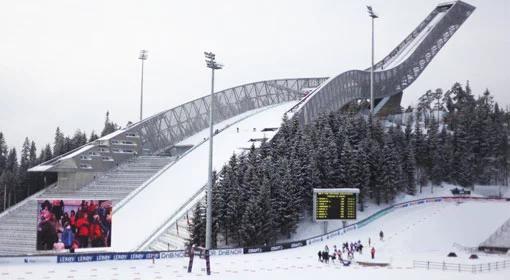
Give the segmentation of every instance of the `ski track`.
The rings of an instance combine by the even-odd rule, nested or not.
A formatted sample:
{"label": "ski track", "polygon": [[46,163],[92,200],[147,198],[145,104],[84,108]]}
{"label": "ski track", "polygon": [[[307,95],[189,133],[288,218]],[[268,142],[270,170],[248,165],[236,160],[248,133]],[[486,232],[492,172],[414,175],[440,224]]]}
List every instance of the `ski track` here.
{"label": "ski track", "polygon": [[[476,273],[434,270],[412,269],[412,260],[427,260],[469,264],[499,261],[510,257],[481,255],[480,261],[471,261],[467,259],[468,253],[453,249],[452,244],[456,242],[466,246],[475,246],[491,234],[510,214],[510,203],[500,202],[468,202],[462,203],[448,202],[426,204],[393,211],[364,227],[326,241],[300,248],[260,254],[213,257],[211,263],[213,273],[209,278],[205,272],[205,261],[195,257],[193,272],[188,275],[187,270],[188,258],[154,260],[154,264],[149,260],[116,262],[112,261],[104,262],[73,264],[38,264],[1,267],[0,279],[134,279],[244,279],[312,279],[316,277],[346,277],[355,275],[358,279],[510,279],[510,269],[493,272]],[[355,260],[365,260],[369,258],[368,245],[368,236],[376,250],[376,261],[391,262],[391,266],[386,268],[370,267],[362,267],[354,264],[349,267],[340,266],[338,262],[326,264],[318,262],[316,253],[327,245],[332,251],[334,243],[340,248],[342,242],[361,240],[365,247],[362,256],[355,252]],[[444,257],[449,251],[455,251],[460,257],[453,259]],[[385,235],[384,241],[378,241],[378,233],[382,229]]]}

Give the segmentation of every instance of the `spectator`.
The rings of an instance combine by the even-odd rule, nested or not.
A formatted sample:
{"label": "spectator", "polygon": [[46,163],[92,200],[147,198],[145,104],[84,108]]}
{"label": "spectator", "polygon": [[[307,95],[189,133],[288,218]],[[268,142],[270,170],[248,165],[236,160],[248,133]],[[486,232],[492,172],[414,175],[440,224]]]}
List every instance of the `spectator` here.
{"label": "spectator", "polygon": [[57,220],[59,221],[62,215],[62,209],[61,205],[60,200],[53,200],[52,205],[52,209],[51,211],[54,215],[56,219]]}
{"label": "spectator", "polygon": [[88,239],[90,234],[89,229],[90,224],[88,220],[88,216],[86,212],[84,212],[81,217],[77,220],[76,225],[78,233],[77,234],[77,238],[79,242],[80,248],[84,248],[88,247]]}
{"label": "spectator", "polygon": [[51,211],[51,203],[47,200],[45,200],[41,205],[41,210],[45,210],[45,209],[49,211]]}
{"label": "spectator", "polygon": [[63,233],[62,234],[62,240],[64,244],[65,249],[70,249],[74,240],[74,234],[69,224],[65,224]]}
{"label": "spectator", "polygon": [[69,214],[66,212],[65,211],[61,220],[61,225],[63,225],[65,227],[64,225],[66,224],[70,224],[70,221]]}
{"label": "spectator", "polygon": [[323,251],[322,254],[322,258],[325,263],[329,263],[329,255],[327,251]]}
{"label": "spectator", "polygon": [[94,203],[91,199],[88,205],[87,211],[89,219],[89,222],[92,222],[93,220],[93,218],[97,208],[95,203]]}
{"label": "spectator", "polygon": [[371,258],[374,259],[375,257],[375,247],[372,247],[371,252]]}
{"label": "spectator", "polygon": [[93,220],[90,226],[90,232],[91,246],[94,247],[105,247],[105,245],[103,231],[100,224],[99,216],[97,215],[98,214],[94,215]]}
{"label": "spectator", "polygon": [[49,250],[53,249],[53,244],[58,241],[58,237],[56,229],[50,221],[52,214],[48,212],[41,216],[41,221],[38,227],[37,238],[38,242],[37,246],[37,250]]}
{"label": "spectator", "polygon": [[380,240],[383,241],[384,235],[383,231],[381,230],[379,234]]}
{"label": "spectator", "polygon": [[79,246],[80,248],[78,240],[75,239],[72,243],[70,250],[70,253],[74,253],[77,248],[78,250]]}
{"label": "spectator", "polygon": [[72,211],[69,213],[71,213],[69,218],[70,222],[69,221],[72,230],[75,235],[76,233],[76,215],[74,210],[70,210]]}

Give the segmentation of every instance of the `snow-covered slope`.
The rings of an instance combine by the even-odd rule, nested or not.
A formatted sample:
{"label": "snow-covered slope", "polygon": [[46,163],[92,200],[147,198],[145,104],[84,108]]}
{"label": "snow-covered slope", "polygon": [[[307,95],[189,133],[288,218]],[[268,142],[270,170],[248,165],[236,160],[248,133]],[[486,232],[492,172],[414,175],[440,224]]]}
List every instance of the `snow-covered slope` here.
{"label": "snow-covered slope", "polygon": [[[208,145],[202,144],[182,158],[162,174],[115,213],[112,232],[112,246],[115,251],[130,251],[138,248],[141,244],[198,191],[207,183]],[[266,137],[270,138],[276,133],[275,131],[261,132],[262,128],[279,127],[284,113],[296,103],[295,101],[276,105],[270,109],[261,111],[229,127],[214,137],[214,149],[213,164],[215,169],[219,170],[228,160],[234,152],[238,153],[252,146],[250,139]]]}
{"label": "snow-covered slope", "polygon": [[[468,253],[453,247],[453,243],[459,243],[466,246],[476,245],[482,241],[506,219],[510,216],[510,202],[487,202],[471,201],[462,203],[448,202],[424,204],[396,210],[368,225],[335,238],[308,246],[289,250],[258,254],[212,257],[211,263],[213,272],[212,277],[206,277],[204,269],[205,263],[203,259],[195,258],[193,273],[185,273],[188,262],[186,258],[156,260],[154,264],[149,260],[139,261],[109,262],[95,263],[9,266],[2,274],[2,279],[189,279],[241,279],[245,280],[256,279],[296,279],[337,278],[381,280],[386,279],[508,279],[510,270],[479,273],[419,269],[412,268],[412,260],[446,261],[456,263],[474,264],[505,260],[510,260],[508,256],[492,256],[480,254],[480,259],[475,261],[468,259]],[[385,268],[374,268],[355,265],[344,267],[336,263],[325,264],[317,261],[316,253],[327,245],[331,248],[334,244],[339,245],[343,242],[360,240],[367,246],[369,236],[376,249],[376,261],[390,262],[392,266]],[[368,259],[368,250],[361,255],[356,253],[355,260]],[[459,256],[453,259],[444,257],[451,251],[455,251]],[[385,241],[379,241],[377,237],[380,230],[385,232]]]}

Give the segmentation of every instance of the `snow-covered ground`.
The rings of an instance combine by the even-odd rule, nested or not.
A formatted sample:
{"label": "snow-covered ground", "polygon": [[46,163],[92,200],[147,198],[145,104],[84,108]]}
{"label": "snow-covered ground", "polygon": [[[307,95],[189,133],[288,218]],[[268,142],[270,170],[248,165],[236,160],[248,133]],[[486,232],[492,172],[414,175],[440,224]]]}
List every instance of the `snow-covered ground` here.
{"label": "snow-covered ground", "polygon": [[[184,258],[170,259],[156,259],[154,265],[151,260],[68,264],[43,264],[0,266],[0,279],[231,279],[290,279],[339,278],[380,280],[385,279],[510,279],[510,269],[480,273],[434,270],[413,268],[413,260],[430,261],[446,261],[451,263],[474,264],[506,260],[510,260],[510,256],[479,254],[480,259],[475,261],[467,259],[469,254],[458,249],[452,245],[458,243],[465,246],[476,246],[510,216],[510,202],[490,202],[470,201],[462,203],[450,202],[432,203],[395,210],[366,226],[329,240],[304,247],[268,253],[212,257],[211,264],[213,273],[211,277],[206,277],[204,260],[196,258],[192,274],[188,274],[186,270],[188,259]],[[326,264],[318,262],[316,253],[327,245],[331,248],[344,242],[361,240],[367,246],[368,238],[372,239],[372,244],[376,249],[376,262],[390,262],[390,266],[385,268],[365,267],[354,264],[348,267],[341,266],[337,263]],[[355,254],[355,260],[368,260],[368,249],[361,255]],[[377,237],[380,230],[385,232],[385,241],[379,241]],[[453,250],[457,253],[458,258],[447,258],[446,255]]]}
{"label": "snow-covered ground", "polygon": [[[417,189],[418,193],[413,196],[405,194],[401,194],[396,197],[396,199],[389,204],[384,204],[377,205],[371,202],[365,204],[365,208],[363,212],[358,211],[357,216],[358,220],[361,220],[393,204],[426,198],[446,196],[452,196],[451,190],[459,186],[450,185],[444,183],[442,187],[435,186],[433,187],[427,186],[422,188],[421,193],[419,191],[419,186]],[[307,217],[299,224],[295,234],[293,234],[291,239],[285,240],[281,240],[281,242],[306,239],[325,233],[323,224],[313,222],[311,217]],[[340,221],[329,221],[327,227],[327,231],[329,232],[343,227],[342,222]],[[483,196],[475,192],[471,196]],[[502,190],[506,190],[505,186]],[[349,221],[346,225],[350,225]]]}
{"label": "snow-covered ground", "polygon": [[[207,168],[209,147],[207,143],[198,146],[192,151],[179,159],[176,163],[158,177],[115,213],[112,234],[112,248],[117,251],[130,251],[136,249],[154,232],[166,221],[179,211],[180,207],[207,183]],[[257,110],[257,113],[227,128],[220,133],[214,136],[214,146],[213,167],[218,171],[227,162],[233,153],[238,153],[250,148],[253,143],[248,140],[265,137],[271,138],[277,131],[260,132],[265,128],[279,127],[285,112],[295,105],[297,101],[293,101],[276,105],[267,110]]]}

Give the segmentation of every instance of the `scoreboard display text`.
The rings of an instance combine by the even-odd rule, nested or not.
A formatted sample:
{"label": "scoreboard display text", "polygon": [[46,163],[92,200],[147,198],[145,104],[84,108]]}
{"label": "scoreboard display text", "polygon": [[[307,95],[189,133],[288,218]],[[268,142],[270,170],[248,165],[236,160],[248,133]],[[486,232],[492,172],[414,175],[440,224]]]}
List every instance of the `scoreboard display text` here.
{"label": "scoreboard display text", "polygon": [[356,193],[342,192],[316,192],[314,196],[315,219],[316,221],[339,220],[356,220],[356,207],[357,197]]}

